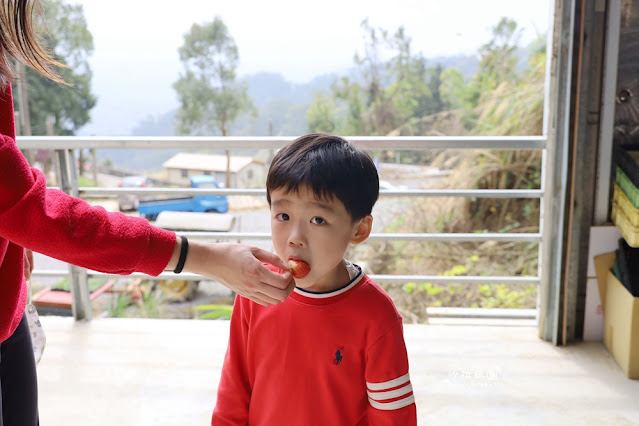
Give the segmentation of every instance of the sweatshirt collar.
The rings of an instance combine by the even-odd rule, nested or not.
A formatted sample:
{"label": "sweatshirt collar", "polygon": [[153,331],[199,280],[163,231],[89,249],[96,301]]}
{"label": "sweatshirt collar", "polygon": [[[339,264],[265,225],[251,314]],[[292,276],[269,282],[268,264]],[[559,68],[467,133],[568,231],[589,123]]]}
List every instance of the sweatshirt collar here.
{"label": "sweatshirt collar", "polygon": [[338,296],[344,295],[357,286],[362,281],[364,274],[359,266],[346,261],[346,266],[351,279],[348,283],[341,287],[327,292],[315,292],[298,288],[296,287],[291,295],[293,299],[306,303],[323,304],[343,298]]}

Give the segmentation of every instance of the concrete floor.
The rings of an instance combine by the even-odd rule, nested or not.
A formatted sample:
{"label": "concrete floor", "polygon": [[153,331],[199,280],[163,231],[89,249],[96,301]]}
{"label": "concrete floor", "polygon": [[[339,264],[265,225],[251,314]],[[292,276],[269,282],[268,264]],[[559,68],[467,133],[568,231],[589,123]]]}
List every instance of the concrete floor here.
{"label": "concrete floor", "polygon": [[[627,379],[601,343],[581,343],[561,348],[540,340],[535,327],[474,325],[407,325],[405,329],[420,425],[639,425],[639,382]],[[74,322],[72,318],[43,317],[42,322],[47,335],[47,346],[38,369],[39,378],[41,424],[48,426],[155,425],[207,425],[215,402],[216,390],[228,337],[228,321],[117,319],[98,319],[88,323]]]}

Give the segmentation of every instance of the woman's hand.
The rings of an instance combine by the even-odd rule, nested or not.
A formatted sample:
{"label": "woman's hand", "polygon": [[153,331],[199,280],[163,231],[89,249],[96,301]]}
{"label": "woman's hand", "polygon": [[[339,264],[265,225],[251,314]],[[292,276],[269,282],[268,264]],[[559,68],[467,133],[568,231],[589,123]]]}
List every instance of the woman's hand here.
{"label": "woman's hand", "polygon": [[[206,243],[195,241],[189,241],[188,252],[184,268],[187,271],[213,278],[235,292],[263,306],[267,306],[284,301],[293,290],[295,285],[293,278],[287,267],[275,254],[262,249],[241,244],[227,243]],[[270,270],[264,263],[270,264],[285,272],[281,274]]]}
{"label": "woman's hand", "polygon": [[24,249],[24,269],[23,273],[24,273],[25,280],[29,280],[32,272],[34,268],[34,262],[33,253],[32,251],[28,249]]}

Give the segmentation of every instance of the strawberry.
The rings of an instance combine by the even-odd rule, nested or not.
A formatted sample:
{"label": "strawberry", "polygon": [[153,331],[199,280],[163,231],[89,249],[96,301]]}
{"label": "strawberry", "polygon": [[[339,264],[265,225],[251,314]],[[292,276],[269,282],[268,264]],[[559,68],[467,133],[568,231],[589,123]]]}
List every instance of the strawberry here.
{"label": "strawberry", "polygon": [[299,260],[289,259],[288,264],[289,268],[294,278],[302,278],[306,276],[310,271],[310,266],[306,262]]}

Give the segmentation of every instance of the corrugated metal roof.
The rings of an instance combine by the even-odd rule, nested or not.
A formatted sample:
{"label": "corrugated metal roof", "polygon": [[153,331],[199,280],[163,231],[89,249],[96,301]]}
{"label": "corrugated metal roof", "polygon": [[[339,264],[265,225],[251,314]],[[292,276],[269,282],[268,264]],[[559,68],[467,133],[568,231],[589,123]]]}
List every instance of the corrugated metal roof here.
{"label": "corrugated metal roof", "polygon": [[[166,168],[191,170],[212,171],[226,171],[227,161],[227,157],[223,155],[201,154],[191,153],[178,153],[162,164]],[[230,168],[232,172],[237,172],[253,162],[262,164],[263,162],[252,157],[240,156],[232,156]]]}

